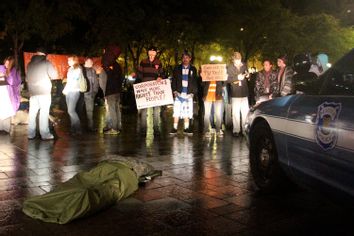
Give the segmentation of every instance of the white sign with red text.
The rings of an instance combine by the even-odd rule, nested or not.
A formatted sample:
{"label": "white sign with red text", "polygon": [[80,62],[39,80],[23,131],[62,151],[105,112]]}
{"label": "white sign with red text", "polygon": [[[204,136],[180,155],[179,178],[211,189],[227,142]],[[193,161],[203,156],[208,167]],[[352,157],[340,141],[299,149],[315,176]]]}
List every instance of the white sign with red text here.
{"label": "white sign with red text", "polygon": [[169,79],[162,79],[164,80],[157,81],[157,80],[134,84],[134,92],[136,101],[137,109],[141,109],[146,108],[166,105],[171,104],[173,104],[173,99],[171,87],[171,83]]}

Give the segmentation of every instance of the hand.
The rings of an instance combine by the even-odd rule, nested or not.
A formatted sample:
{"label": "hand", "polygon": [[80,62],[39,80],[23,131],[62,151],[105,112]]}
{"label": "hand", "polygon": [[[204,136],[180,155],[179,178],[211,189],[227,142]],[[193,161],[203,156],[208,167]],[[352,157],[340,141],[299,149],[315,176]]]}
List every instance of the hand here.
{"label": "hand", "polygon": [[95,66],[94,68],[97,74],[101,74],[103,70],[104,69],[100,66]]}
{"label": "hand", "polygon": [[269,96],[269,99],[272,99],[273,95],[271,93]]}
{"label": "hand", "polygon": [[157,81],[159,82],[163,79],[161,77],[157,77]]}
{"label": "hand", "polygon": [[237,76],[239,81],[240,81],[244,80],[245,76],[246,75],[240,74]]}
{"label": "hand", "polygon": [[193,98],[194,94],[187,94],[188,98]]}

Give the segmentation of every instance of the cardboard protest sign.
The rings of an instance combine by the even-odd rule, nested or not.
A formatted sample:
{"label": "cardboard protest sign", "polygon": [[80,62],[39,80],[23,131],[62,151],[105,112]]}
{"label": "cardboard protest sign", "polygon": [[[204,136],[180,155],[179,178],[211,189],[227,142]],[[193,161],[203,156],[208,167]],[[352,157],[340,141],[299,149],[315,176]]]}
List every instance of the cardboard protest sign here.
{"label": "cardboard protest sign", "polygon": [[137,107],[137,109],[141,109],[151,107],[161,106],[164,105],[173,104],[173,99],[171,87],[171,83],[169,79],[164,79],[160,81],[153,80],[155,81],[150,81],[137,84],[134,84],[134,91]]}
{"label": "cardboard protest sign", "polygon": [[[49,54],[48,53],[47,58],[54,66],[57,70],[59,75],[59,79],[62,79],[66,78],[68,69],[69,68],[68,63],[68,59],[69,55]],[[37,54],[36,53],[24,52],[24,57],[25,71],[27,71],[27,66],[31,59],[33,55]],[[101,65],[101,58],[99,57],[96,57],[92,58],[94,65]],[[83,64],[85,60],[85,57],[79,57],[79,60],[80,64]]]}
{"label": "cardboard protest sign", "polygon": [[202,77],[202,81],[226,81],[227,79],[227,75],[226,64],[204,64],[206,65],[202,65],[201,75]]}

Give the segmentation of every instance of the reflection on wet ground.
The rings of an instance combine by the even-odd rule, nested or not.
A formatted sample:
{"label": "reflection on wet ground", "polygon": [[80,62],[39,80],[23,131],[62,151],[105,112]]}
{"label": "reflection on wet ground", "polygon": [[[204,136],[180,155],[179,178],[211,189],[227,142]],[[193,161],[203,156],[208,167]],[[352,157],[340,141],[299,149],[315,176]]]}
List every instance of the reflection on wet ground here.
{"label": "reflection on wet ground", "polygon": [[[154,136],[150,129],[145,137],[139,133],[136,114],[123,114],[123,130],[119,136],[106,136],[100,133],[86,133],[79,137],[71,137],[68,132],[66,115],[62,113],[56,115],[62,117],[63,122],[55,128],[58,139],[54,141],[26,140],[26,126],[15,126],[11,136],[0,134],[0,235],[161,235],[353,235],[352,214],[347,210],[328,201],[321,196],[302,190],[297,190],[279,195],[261,196],[255,189],[249,172],[248,149],[244,139],[232,137],[227,131],[223,138],[215,137],[205,138],[197,132],[191,138],[180,134],[174,137],[169,136],[171,121],[171,110],[166,110],[162,117],[162,132],[160,136]],[[67,180],[80,171],[89,169],[97,164],[107,153],[133,157],[148,162],[158,169],[163,169],[163,176],[155,179],[138,190],[134,195],[112,207],[93,216],[78,220],[66,225],[55,225],[34,220],[21,213],[21,204],[26,197],[45,193],[59,183]],[[199,128],[195,123],[195,132]]]}

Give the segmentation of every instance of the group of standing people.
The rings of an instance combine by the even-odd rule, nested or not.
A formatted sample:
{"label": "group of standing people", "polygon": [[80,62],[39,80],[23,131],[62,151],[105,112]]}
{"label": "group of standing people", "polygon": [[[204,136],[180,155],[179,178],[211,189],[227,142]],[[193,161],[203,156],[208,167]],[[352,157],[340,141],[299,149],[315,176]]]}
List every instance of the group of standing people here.
{"label": "group of standing people", "polygon": [[[227,79],[223,81],[203,81],[195,66],[191,64],[192,56],[188,51],[184,51],[181,58],[181,63],[175,67],[172,74],[171,85],[174,100],[173,109],[173,126],[170,133],[172,135],[177,134],[179,121],[183,119],[183,133],[187,135],[193,135],[194,101],[201,96],[203,101],[203,131],[205,136],[209,137],[214,133],[219,137],[223,136],[222,126],[225,114],[225,102],[231,106],[232,133],[236,137],[242,136],[243,128],[250,105],[250,94],[254,94],[254,101],[258,103],[280,96],[284,96],[294,93],[293,68],[288,65],[287,57],[283,55],[277,58],[277,70],[274,70],[271,60],[267,59],[263,60],[263,69],[255,74],[248,73],[248,69],[239,52],[234,52],[227,67]],[[123,74],[122,69],[117,60],[121,52],[119,46],[111,45],[106,48],[102,57],[102,66],[94,67],[92,58],[86,58],[85,63],[80,66],[78,56],[74,55],[68,57],[68,69],[65,86],[63,90],[66,100],[68,114],[70,118],[70,133],[75,136],[82,134],[80,118],[77,112],[77,107],[80,96],[84,97],[87,119],[88,131],[97,131],[93,118],[94,103],[96,95],[101,87],[105,99],[106,111],[104,134],[117,135],[122,130],[120,101],[123,81]],[[45,50],[39,48],[28,65],[26,79],[30,96],[29,101],[28,139],[34,139],[37,135],[37,116],[39,112],[38,128],[41,139],[51,141],[54,137],[49,128],[49,114],[51,103],[52,80],[58,79],[58,73],[54,66],[46,57]],[[11,118],[19,108],[21,78],[19,72],[14,65],[13,57],[5,58],[4,65],[0,66],[0,110],[0,130],[10,131]],[[149,47],[147,57],[141,61],[137,70],[136,83],[167,79],[163,69],[161,61],[157,58],[157,47]],[[160,118],[161,106],[139,110],[140,132],[145,135],[147,128],[147,119],[148,109],[152,109],[154,135],[160,135]],[[82,92],[80,83],[83,77],[87,83],[87,90]],[[252,76],[255,81],[254,91],[248,86]],[[321,67],[317,73],[323,72],[326,68]]]}
{"label": "group of standing people", "polygon": [[[102,67],[93,68],[93,58],[86,58],[84,65],[80,65],[78,56],[74,55],[69,56],[67,61],[69,66],[66,78],[66,83],[62,92],[66,97],[67,112],[70,118],[70,134],[74,136],[81,135],[82,131],[80,119],[77,110],[78,102],[83,92],[84,98],[89,132],[98,130],[94,125],[93,114],[95,98],[100,87],[104,93],[106,104],[106,121],[105,134],[117,134],[121,128],[120,113],[120,93],[123,81],[121,68],[116,60],[120,53],[120,49],[115,46],[108,46],[105,50],[102,60]],[[54,137],[49,128],[49,114],[51,103],[52,80],[58,79],[58,72],[50,61],[46,57],[45,49],[38,49],[36,55],[34,55],[28,65],[26,79],[30,96],[29,103],[29,112],[28,139],[33,139],[37,137],[37,116],[39,112],[39,133],[42,140],[52,140]],[[86,81],[86,90],[82,91],[81,80]]]}

